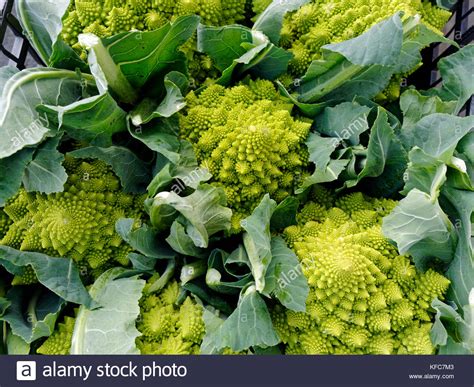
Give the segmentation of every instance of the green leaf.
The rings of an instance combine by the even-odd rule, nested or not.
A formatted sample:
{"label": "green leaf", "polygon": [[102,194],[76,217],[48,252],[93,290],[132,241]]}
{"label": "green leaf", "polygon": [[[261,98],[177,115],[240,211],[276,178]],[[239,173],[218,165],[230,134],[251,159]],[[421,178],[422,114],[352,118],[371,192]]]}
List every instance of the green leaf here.
{"label": "green leaf", "polygon": [[125,147],[113,146],[105,148],[91,146],[67,153],[74,158],[90,158],[102,160],[110,166],[119,178],[125,192],[136,192],[134,193],[144,192],[147,184],[150,178],[148,168],[145,163],[141,160],[131,151]]}
{"label": "green leaf", "polygon": [[203,52],[210,56],[213,60],[214,64],[221,72],[231,66],[234,60],[244,55],[247,51],[242,45],[242,43],[252,43],[254,39],[251,30],[243,26],[237,25],[233,25],[222,27],[205,26],[200,24],[198,28],[198,51]]}
{"label": "green leaf", "polygon": [[77,315],[70,353],[74,355],[95,354],[139,354],[134,340],[141,334],[135,326],[135,321],[140,314],[139,301],[146,282],[137,277],[117,278],[125,273],[125,269],[115,268],[107,271],[98,278],[90,290],[92,296],[102,307],[98,309],[91,310],[82,305]]}
{"label": "green leaf", "polygon": [[446,179],[447,168],[446,164],[439,160],[426,154],[424,151],[417,147],[414,147],[409,154],[409,162],[408,167],[405,173],[405,185],[402,194],[408,194],[411,190],[415,188],[428,194],[433,198],[437,198],[442,185],[445,183]]}
{"label": "green leaf", "polygon": [[22,183],[22,178],[26,167],[33,157],[34,149],[30,148],[25,148],[6,158],[0,159],[0,207],[4,206],[7,200],[16,194],[20,188]]}
{"label": "green leaf", "polygon": [[118,106],[116,102],[109,93],[105,92],[102,94],[84,99],[66,106],[61,106],[43,105],[38,107],[38,111],[46,115],[51,122],[57,123],[58,127],[64,130],[73,138],[79,141],[90,143],[92,145],[108,147],[112,145],[112,136],[117,133],[127,131],[126,113]]}
{"label": "green leaf", "polygon": [[457,242],[457,238],[454,227],[436,200],[432,198],[427,194],[417,189],[413,189],[408,194],[391,213],[391,214],[384,218],[382,229],[384,235],[396,242],[400,254],[409,254],[413,256],[416,266],[422,269],[426,267],[428,261],[436,257],[447,263],[452,261]]}
{"label": "green leaf", "polygon": [[186,232],[185,226],[180,223],[179,220],[175,220],[171,225],[170,234],[166,239],[166,241],[171,247],[175,251],[183,255],[201,258],[204,256],[204,250],[196,246],[191,238]]}
{"label": "green leaf", "polygon": [[40,1],[22,0],[16,2],[17,11],[21,25],[25,34],[30,42],[42,59],[44,63],[48,63],[50,57],[52,53],[52,47],[62,29],[62,18],[70,4],[69,0],[44,0]]}
{"label": "green leaf", "polygon": [[28,344],[42,337],[46,337],[50,336],[54,329],[55,323],[62,308],[65,302],[62,298],[53,293],[42,288],[38,288],[32,293],[32,288],[24,286],[15,286],[8,292],[7,297],[11,304],[7,311],[1,319],[9,324],[12,331],[15,335],[20,337]]}
{"label": "green leaf", "polygon": [[238,305],[234,312],[221,324],[215,332],[211,332],[213,337],[207,335],[207,339],[205,338],[207,345],[218,350],[228,347],[235,351],[241,351],[249,348],[253,346],[268,347],[278,344],[280,340],[273,328],[271,318],[265,302],[257,292],[255,286],[251,286],[242,291]]}
{"label": "green leaf", "polygon": [[8,354],[13,355],[29,355],[30,353],[30,344],[28,343],[19,336],[15,335],[10,330],[7,335],[7,339],[6,342],[7,346]]}
{"label": "green leaf", "polygon": [[372,178],[369,184],[372,192],[379,190],[388,194],[400,188],[400,180],[406,168],[407,160],[407,155],[402,145],[390,124],[387,112],[382,108],[378,106],[377,116],[371,129],[362,169],[358,174],[356,171],[353,177],[348,176],[344,183],[344,187],[353,187],[359,183],[362,179]]}
{"label": "green leaf", "polygon": [[273,213],[271,219],[270,226],[271,230],[280,230],[285,228],[291,225],[295,225],[297,223],[296,218],[297,211],[299,206],[299,200],[294,197],[288,197],[278,204]]}
{"label": "green leaf", "polygon": [[474,61],[474,45],[470,44],[462,48],[457,52],[447,57],[443,58],[439,61],[438,66],[443,82],[439,96],[446,101],[455,101],[456,105],[455,114],[458,114],[466,102],[474,93],[474,80],[471,73]]}
{"label": "green leaf", "polygon": [[287,71],[288,64],[293,55],[287,51],[273,45],[264,34],[259,31],[253,30],[243,26],[237,25],[218,27],[213,27],[200,25],[198,29],[198,50],[210,56],[218,69],[222,72],[222,76],[217,81],[218,84],[225,85],[231,84],[232,78],[243,78],[247,72],[253,76],[273,80]]}
{"label": "green leaf", "polygon": [[220,352],[215,343],[213,339],[214,332],[216,332],[224,322],[225,320],[214,313],[205,308],[204,307],[203,315],[203,319],[205,326],[205,330],[206,334],[201,344],[200,351],[201,354],[217,354]]}
{"label": "green leaf", "polygon": [[174,71],[166,75],[164,82],[166,93],[165,97],[162,102],[158,104],[155,99],[148,98],[144,99],[130,114],[132,124],[136,126],[148,123],[153,119],[161,117],[168,118],[182,109],[186,106],[185,98],[182,96],[188,86],[188,79],[184,74]]}
{"label": "green leaf", "polygon": [[306,302],[309,292],[309,287],[306,279],[303,273],[300,261],[292,250],[288,248],[284,240],[280,237],[273,237],[271,241],[271,248],[272,258],[265,277],[267,291],[273,295],[287,308],[294,311],[301,312],[306,311]]}
{"label": "green leaf", "polygon": [[232,215],[232,211],[226,207],[226,197],[222,188],[217,188],[207,184],[202,184],[190,195],[182,198],[173,192],[160,192],[153,200],[150,212],[150,216],[153,226],[158,227],[162,221],[163,217],[162,208],[166,209],[166,214],[169,214],[169,210],[173,209],[181,214],[185,220],[187,234],[193,241],[196,247],[207,248],[209,241],[209,237],[220,231],[227,230],[230,228],[230,220]]}
{"label": "green leaf", "polygon": [[423,24],[418,24],[416,28],[403,43],[401,50],[401,54],[394,68],[394,73],[399,74],[410,72],[422,62],[421,50],[434,43],[443,43],[458,47],[457,43],[445,37],[441,34],[428,27]]}
{"label": "green leaf", "polygon": [[129,126],[129,131],[132,136],[143,143],[152,150],[161,154],[174,164],[178,164],[181,158],[180,151],[183,146],[184,141],[178,139],[179,131],[179,120],[176,114],[173,117],[154,120],[149,123],[142,126],[136,127]]}
{"label": "green leaf", "polygon": [[195,295],[200,299],[206,304],[211,306],[217,309],[226,314],[231,314],[234,309],[234,305],[230,304],[228,299],[223,297],[218,293],[210,289],[206,284],[202,277],[188,282],[182,286],[183,289],[188,291]]}
{"label": "green leaf", "polygon": [[345,141],[352,145],[356,145],[360,142],[359,138],[361,134],[369,129],[368,121],[367,117],[371,110],[369,107],[360,105],[354,102],[344,102],[332,108],[326,108],[322,114],[315,119],[315,126],[317,131],[322,134],[331,137],[335,137],[340,142]]}
{"label": "green leaf", "polygon": [[302,6],[310,2],[310,0],[274,0],[259,16],[254,24],[253,29],[263,32],[270,40],[273,44],[278,45],[279,43],[281,30],[286,13],[297,10]]}
{"label": "green leaf", "polygon": [[66,172],[62,164],[64,160],[64,155],[60,153],[57,148],[61,137],[55,137],[46,141],[38,146],[32,161],[28,164],[24,172],[23,180],[23,184],[27,192],[39,192],[47,194],[55,192],[62,192],[68,177]]}
{"label": "green leaf", "polygon": [[[465,353],[474,354],[474,332],[473,328],[474,318],[474,289],[471,290],[470,303],[464,306],[462,316],[451,306],[437,299],[433,300],[431,307],[436,310],[435,320],[431,332],[431,339],[434,345],[443,347],[448,345],[448,337],[460,345],[456,347],[451,344],[450,354],[464,354]],[[454,348],[456,352],[453,353]]]}
{"label": "green leaf", "polygon": [[23,267],[31,265],[40,283],[65,300],[73,303],[86,305],[90,307],[94,306],[94,303],[81,281],[78,270],[72,260],[67,258],[54,258],[41,253],[29,252],[22,252],[6,246],[0,246],[0,264],[10,271],[12,267]]}
{"label": "green leaf", "polygon": [[6,311],[11,304],[11,302],[5,298],[4,297],[0,297],[0,317],[3,316]]}
{"label": "green leaf", "polygon": [[406,131],[411,132],[417,123],[424,117],[436,113],[441,113],[454,114],[455,107],[456,103],[454,101],[448,102],[443,101],[437,96],[427,96],[420,94],[420,92],[414,89],[409,89],[402,94],[400,98],[400,107],[403,113],[403,130]]}
{"label": "green leaf", "polygon": [[0,159],[7,157],[30,145],[35,145],[42,141],[46,136],[51,136],[52,132],[49,128],[48,118],[40,114],[34,109],[39,105],[58,105],[62,106],[71,104],[81,98],[83,94],[83,78],[75,72],[71,71],[48,68],[31,68],[17,73],[7,80],[0,96],[0,131],[2,135],[2,141],[0,145]]}
{"label": "green leaf", "polygon": [[[474,258],[471,244],[469,239],[464,238],[460,238],[454,257],[445,275],[451,280],[451,285],[448,291],[448,295],[449,299],[454,301],[460,308],[470,303],[469,299],[470,293],[474,287]],[[472,215],[472,206],[469,211]]]}
{"label": "green leaf", "polygon": [[344,171],[350,160],[343,159],[341,160],[330,160],[328,165],[324,169],[317,168],[312,175],[305,179],[302,186],[295,190],[297,194],[303,193],[305,189],[315,184],[325,183],[330,182],[337,180],[338,176]]}
{"label": "green leaf", "polygon": [[[89,63],[93,74],[98,78],[105,78],[108,86],[119,98],[124,103],[135,103],[139,96],[138,91],[148,84],[161,84],[168,73],[173,70],[186,73],[185,56],[178,48],[188,40],[195,33],[199,20],[198,16],[190,15],[177,18],[173,23],[169,23],[158,29],[144,32],[138,31],[133,31],[121,33],[108,38],[100,39],[91,34],[83,34],[79,36],[79,42],[89,50]],[[145,93],[155,97],[156,89],[152,87]]]}
{"label": "green leaf", "polygon": [[144,224],[139,228],[134,229],[135,219],[128,218],[124,219],[121,219],[116,222],[116,230],[123,240],[136,250],[147,257],[157,259],[173,259],[175,255],[161,240],[161,242],[156,234],[148,225]]}
{"label": "green leaf", "polygon": [[244,248],[240,246],[230,254],[220,249],[214,249],[209,256],[208,263],[208,268],[205,279],[208,286],[215,291],[224,294],[239,294],[242,288],[252,281],[250,270],[250,264]]}
{"label": "green leaf", "polygon": [[417,146],[427,154],[449,164],[458,143],[474,126],[474,116],[464,117],[459,117],[447,114],[435,113],[424,117],[420,120],[411,128],[402,127],[402,139],[408,149]]}
{"label": "green leaf", "polygon": [[250,216],[241,221],[242,228],[246,231],[243,236],[243,240],[246,251],[248,255],[251,266],[251,270],[255,281],[257,291],[262,292],[265,288],[265,277],[267,270],[272,258],[271,247],[270,221],[273,213],[278,205],[270,197],[267,193],[258,206],[254,210]]}
{"label": "green leaf", "polygon": [[391,66],[396,64],[399,57],[402,46],[403,38],[403,27],[399,14],[398,14],[375,25],[365,33],[349,40],[334,44],[330,44],[323,46],[323,50],[327,50],[341,54],[354,65],[364,66],[376,64],[386,66]]}
{"label": "green leaf", "polygon": [[153,272],[154,269],[156,264],[156,259],[152,257],[147,257],[147,256],[135,253],[129,253],[128,258],[132,264],[132,267],[136,270],[146,272]]}

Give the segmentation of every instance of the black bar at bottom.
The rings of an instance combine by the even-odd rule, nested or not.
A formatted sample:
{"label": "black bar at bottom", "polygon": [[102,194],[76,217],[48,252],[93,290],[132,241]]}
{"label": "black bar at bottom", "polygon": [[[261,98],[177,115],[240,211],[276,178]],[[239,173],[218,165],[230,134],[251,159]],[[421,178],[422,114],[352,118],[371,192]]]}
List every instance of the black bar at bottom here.
{"label": "black bar at bottom", "polygon": [[470,356],[203,356],[0,356],[0,387],[35,386],[41,387],[106,386],[188,386],[192,387],[233,386],[289,386],[355,387],[380,386],[392,387],[429,386],[465,387],[474,385],[474,357]]}

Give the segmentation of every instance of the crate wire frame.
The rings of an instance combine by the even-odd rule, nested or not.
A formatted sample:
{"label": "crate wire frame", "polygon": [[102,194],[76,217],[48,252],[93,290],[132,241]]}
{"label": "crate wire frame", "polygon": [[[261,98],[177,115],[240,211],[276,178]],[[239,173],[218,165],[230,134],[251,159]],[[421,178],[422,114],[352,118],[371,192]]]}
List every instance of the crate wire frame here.
{"label": "crate wire frame", "polygon": [[29,42],[27,38],[23,34],[22,28],[18,20],[14,14],[14,0],[9,0],[5,1],[0,0],[0,8],[3,3],[3,9],[0,18],[0,53],[6,58],[0,58],[0,66],[12,65],[21,70],[27,67],[34,67],[44,65],[41,59]]}
{"label": "crate wire frame", "polygon": [[[12,64],[21,69],[28,67],[44,66],[44,64],[29,42],[27,38],[24,37],[21,26],[14,14],[14,0],[0,0],[0,7],[5,2],[0,20],[0,50],[8,60],[6,64],[0,57],[0,65]],[[423,65],[409,77],[408,83],[413,85],[420,89],[427,89],[440,85],[441,79],[437,66],[439,60],[455,52],[457,48],[444,44],[435,44],[422,51]],[[458,0],[452,10],[453,14],[445,28],[445,36],[457,42],[461,47],[471,43],[474,39],[474,0]],[[471,97],[459,115],[465,116],[471,115],[474,108],[474,99]],[[13,48],[9,48],[8,42],[12,40],[12,34],[15,36]]]}

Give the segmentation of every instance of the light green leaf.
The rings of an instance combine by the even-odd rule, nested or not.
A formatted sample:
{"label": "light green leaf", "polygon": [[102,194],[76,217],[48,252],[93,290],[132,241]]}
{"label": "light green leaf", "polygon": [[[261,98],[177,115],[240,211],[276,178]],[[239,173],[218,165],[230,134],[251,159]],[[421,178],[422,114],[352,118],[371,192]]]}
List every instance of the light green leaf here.
{"label": "light green leaf", "polygon": [[230,228],[230,222],[232,211],[226,207],[226,197],[222,188],[217,188],[207,184],[202,184],[191,195],[184,197],[180,197],[174,192],[160,192],[153,200],[150,212],[150,216],[153,226],[159,227],[163,220],[163,208],[167,217],[174,212],[172,210],[178,211],[184,218],[186,225],[186,231],[188,235],[193,241],[196,247],[206,248],[209,242],[209,237],[220,231],[227,230]]}
{"label": "light green leaf", "polygon": [[270,197],[267,193],[258,206],[254,210],[250,216],[241,221],[242,228],[246,231],[243,236],[243,241],[251,265],[251,269],[256,285],[257,292],[262,292],[265,288],[265,275],[272,258],[271,247],[270,221],[273,213],[278,205]]}
{"label": "light green leaf", "polygon": [[51,136],[52,132],[49,127],[48,117],[41,115],[35,110],[38,105],[68,105],[82,98],[84,80],[76,72],[49,68],[34,68],[21,71],[12,76],[6,83],[0,96],[0,133],[2,133],[2,141],[0,145],[0,159],[7,157],[30,145],[35,145],[43,140],[47,136]]}
{"label": "light green leaf", "polygon": [[28,343],[19,336],[15,335],[10,330],[7,335],[7,339],[6,342],[8,354],[13,355],[29,355],[30,353],[30,344]]}
{"label": "light green leaf", "polygon": [[449,163],[453,155],[458,142],[470,131],[474,128],[474,116],[464,117],[459,117],[447,114],[435,113],[424,117],[411,128],[402,127],[402,139],[408,149],[417,146],[427,154],[443,161]]}
{"label": "light green leaf", "polygon": [[25,33],[35,50],[40,56],[44,63],[48,63],[50,57],[52,53],[52,47],[62,29],[62,18],[70,4],[69,0],[19,0],[15,2],[20,22]]}
{"label": "light green leaf", "polygon": [[110,166],[119,178],[125,192],[144,192],[147,184],[150,178],[148,168],[145,163],[141,160],[131,151],[128,148],[116,146],[112,146],[107,148],[103,148],[91,146],[73,151],[67,154],[76,158],[90,158],[102,160]]}
{"label": "light green leaf", "polygon": [[55,192],[62,192],[68,177],[66,172],[62,164],[64,160],[64,155],[60,153],[57,148],[61,137],[56,137],[46,141],[39,146],[32,160],[27,166],[24,172],[23,180],[23,184],[27,192],[39,192],[47,194]]}
{"label": "light green leaf", "polygon": [[474,288],[471,292],[470,301],[463,309],[462,315],[453,307],[437,299],[433,300],[431,305],[436,311],[435,321],[431,331],[431,339],[434,345],[443,347],[448,345],[448,337],[460,345],[456,346],[451,345],[450,354],[454,354],[453,349],[459,350],[458,354],[462,354],[466,353],[474,354],[474,331],[473,327],[474,319]]}
{"label": "light green leaf", "polygon": [[427,263],[434,258],[438,258],[448,264],[453,258],[457,242],[457,238],[454,227],[446,215],[441,208],[438,202],[427,194],[417,189],[413,189],[407,195],[392,212],[392,213],[383,219],[382,231],[385,236],[396,242],[400,254],[409,254],[413,256],[416,266],[421,269],[426,268]]}
{"label": "light green leaf", "polygon": [[116,278],[125,273],[126,269],[115,268],[107,271],[98,278],[90,290],[92,296],[102,308],[91,310],[83,306],[81,306],[77,315],[71,346],[70,354],[74,355],[97,354],[140,354],[134,341],[140,334],[135,325],[135,321],[140,313],[139,302],[146,282],[136,277],[122,278]]}
{"label": "light green leaf", "polygon": [[284,240],[280,237],[273,237],[271,241],[271,248],[272,258],[265,277],[267,292],[273,295],[287,308],[294,311],[301,312],[306,311],[306,302],[309,292],[307,280],[303,274],[302,268],[299,260],[293,251],[288,248]]}
{"label": "light green leaf", "polygon": [[396,15],[377,24],[370,28],[367,32],[352,39],[335,44],[330,44],[323,46],[323,50],[327,50],[341,54],[353,64],[363,66],[378,64],[378,65],[389,66],[396,64],[400,54],[403,40],[403,27],[399,14]]}
{"label": "light green leaf", "polygon": [[402,94],[400,98],[400,107],[403,113],[403,130],[408,132],[412,131],[415,125],[424,117],[436,113],[441,113],[454,114],[456,104],[454,101],[448,102],[443,101],[437,96],[427,96],[420,94],[420,92],[414,89],[409,89]]}
{"label": "light green leaf", "polygon": [[439,94],[442,99],[446,101],[455,101],[456,105],[455,114],[458,114],[461,109],[466,102],[474,93],[474,80],[472,76],[472,69],[474,66],[474,44],[469,44],[453,54],[440,60],[438,66],[443,82],[441,90]]}
{"label": "light green leaf", "polygon": [[146,98],[130,113],[131,121],[134,126],[139,126],[148,123],[153,119],[163,117],[168,118],[182,109],[186,106],[185,98],[182,96],[188,86],[188,79],[184,74],[177,72],[171,72],[164,78],[164,84],[166,91],[165,97],[161,103],[156,102],[156,100],[150,98]]}
{"label": "light green leaf", "polygon": [[438,198],[441,187],[446,182],[446,176],[447,168],[446,164],[439,160],[426,154],[424,151],[417,147],[414,147],[409,154],[409,162],[408,167],[405,173],[405,185],[402,194],[408,194],[411,190],[415,188],[428,194],[433,198]]}
{"label": "light green leaf", "polygon": [[32,289],[24,286],[15,286],[7,293],[7,298],[11,303],[6,313],[0,319],[8,323],[13,333],[22,338],[27,344],[31,343],[39,338],[50,336],[54,329],[55,323],[62,308],[65,302],[62,298],[51,292],[43,288],[39,288],[32,292]]}
{"label": "light green leaf", "polygon": [[338,176],[344,171],[350,160],[346,159],[340,160],[331,160],[326,168],[322,169],[316,168],[315,172],[304,181],[302,186],[297,189],[296,192],[298,194],[303,192],[306,188],[316,184],[331,182],[337,180]]}
{"label": "light green leaf", "polygon": [[297,10],[302,6],[310,2],[310,0],[274,0],[259,16],[252,29],[260,31],[267,35],[271,42],[276,45],[279,44],[280,37],[280,33],[285,15],[289,12]]}
{"label": "light green leaf", "polygon": [[276,345],[280,341],[276,333],[273,328],[271,318],[266,305],[254,286],[250,286],[245,290],[243,290],[237,307],[233,313],[218,327],[216,331],[210,333],[205,340],[207,346],[219,350],[228,347],[235,351],[240,351],[255,346],[267,347]]}
{"label": "light green leaf", "polygon": [[360,142],[359,138],[361,134],[369,129],[368,120],[368,115],[372,109],[368,107],[360,105],[354,102],[344,102],[332,108],[326,108],[322,114],[318,116],[315,122],[316,130],[320,133],[327,136],[337,138],[336,145],[340,142],[345,141],[352,145],[356,145]]}
{"label": "light green leaf", "polygon": [[0,264],[10,271],[12,267],[22,268],[26,266],[31,265],[40,283],[65,300],[73,303],[82,304],[92,307],[94,303],[81,281],[78,270],[72,260],[67,258],[54,258],[40,253],[19,251],[7,246],[0,246]]}

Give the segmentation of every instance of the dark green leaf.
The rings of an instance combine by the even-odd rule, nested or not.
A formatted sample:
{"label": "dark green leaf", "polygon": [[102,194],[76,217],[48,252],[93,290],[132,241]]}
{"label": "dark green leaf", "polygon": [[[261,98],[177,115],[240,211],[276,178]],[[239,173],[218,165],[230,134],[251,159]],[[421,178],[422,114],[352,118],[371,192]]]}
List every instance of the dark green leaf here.
{"label": "dark green leaf", "polygon": [[156,235],[155,231],[145,224],[141,225],[141,228],[134,229],[135,219],[126,218],[128,219],[119,219],[116,224],[116,230],[123,240],[136,250],[147,257],[157,259],[172,259],[175,255],[163,241],[160,242],[160,238]]}
{"label": "dark green leaf", "polygon": [[79,304],[83,304],[89,307],[96,306],[81,281],[78,270],[72,260],[67,258],[54,258],[41,253],[29,252],[22,252],[6,246],[0,246],[0,264],[10,271],[11,265],[18,267],[23,267],[31,265],[40,283],[67,301]]}
{"label": "dark green leaf", "polygon": [[299,200],[293,197],[288,197],[278,204],[275,210],[272,215],[270,224],[271,230],[280,230],[292,225],[296,224],[296,216],[299,205]]}
{"label": "dark green leaf", "polygon": [[44,289],[38,288],[32,292],[32,288],[24,286],[15,286],[8,292],[7,297],[11,304],[6,313],[1,319],[9,324],[11,329],[14,334],[21,337],[26,343],[30,343],[42,337],[46,337],[50,336],[54,329],[55,323],[62,308],[65,302],[62,298],[51,292]]}
{"label": "dark green leaf", "polygon": [[6,201],[17,193],[20,188],[24,171],[28,163],[32,160],[34,149],[30,148],[25,148],[6,158],[0,160],[0,207],[4,206]]}

